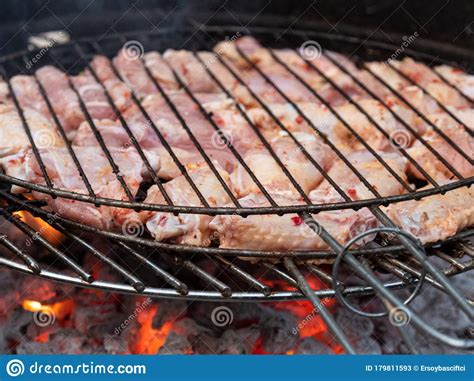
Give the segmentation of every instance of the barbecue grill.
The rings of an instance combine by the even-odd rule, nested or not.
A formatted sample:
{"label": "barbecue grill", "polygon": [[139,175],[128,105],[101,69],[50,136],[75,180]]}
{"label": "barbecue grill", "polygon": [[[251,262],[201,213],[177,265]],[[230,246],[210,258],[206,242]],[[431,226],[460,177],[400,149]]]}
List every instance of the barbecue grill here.
{"label": "barbecue grill", "polygon": [[[370,317],[382,317],[395,307],[408,311],[414,327],[453,347],[474,348],[474,340],[449,337],[420,319],[408,306],[423,287],[435,287],[450,295],[458,311],[474,319],[473,302],[453,286],[450,277],[471,271],[474,267],[474,250],[468,241],[474,231],[466,230],[442,243],[423,245],[407,233],[398,229],[380,208],[395,202],[418,199],[472,185],[474,179],[461,176],[454,167],[394,112],[391,113],[450,170],[456,181],[442,186],[420,168],[431,188],[424,190],[415,190],[398,175],[329,104],[272,52],[273,48],[299,47],[304,41],[316,41],[326,49],[349,54],[381,84],[388,88],[401,100],[445,139],[448,144],[472,164],[472,158],[445,135],[413,105],[363,63],[369,59],[376,60],[386,59],[400,46],[360,34],[328,33],[313,28],[241,27],[226,25],[205,25],[188,18],[179,28],[165,28],[152,32],[131,32],[98,38],[86,38],[51,47],[43,58],[41,64],[53,64],[73,74],[87,67],[100,84],[97,75],[88,63],[94,55],[101,54],[111,57],[128,41],[137,41],[147,50],[163,51],[168,48],[181,48],[193,51],[210,50],[215,43],[238,33],[251,34],[265,46],[277,62],[313,93],[404,187],[407,193],[395,196],[382,197],[335,146],[262,70],[253,66],[262,77],[282,96],[331,148],[373,194],[371,199],[354,201],[334,182],[269,108],[221,58],[217,57],[235,79],[247,88],[256,101],[293,140],[304,155],[336,189],[345,201],[328,204],[313,204],[250,119],[238,105],[238,110],[257,134],[307,205],[278,205],[252,173],[242,158],[222,133],[224,142],[249,173],[272,206],[257,208],[243,208],[221,178],[221,182],[234,203],[233,207],[210,207],[202,196],[203,206],[195,207],[173,205],[156,175],[151,178],[165,195],[166,205],[150,204],[134,199],[78,92],[81,107],[117,177],[129,197],[127,201],[97,197],[89,184],[79,161],[74,159],[89,193],[82,194],[55,188],[45,169],[22,110],[11,86],[10,91],[44,176],[45,185],[39,185],[1,174],[0,198],[6,206],[0,214],[53,256],[52,264],[44,264],[17,245],[7,235],[0,235],[0,243],[14,254],[12,258],[0,257],[0,264],[24,273],[85,287],[165,298],[218,301],[288,301],[302,299],[310,300],[347,353],[355,353],[353,346],[321,301],[325,298],[337,298],[341,304],[359,314]],[[139,234],[127,234],[102,230],[64,218],[41,208],[41,203],[10,194],[11,184],[56,197],[121,208],[193,214],[222,215],[282,214],[295,213],[328,244],[331,250],[314,252],[273,252],[188,246],[154,241]],[[378,241],[356,250],[353,245],[362,235],[342,247],[311,215],[322,211],[348,209],[356,210],[366,206],[383,226],[369,232],[396,237],[388,242]],[[26,223],[14,216],[19,211],[26,211],[42,219],[122,276],[122,284],[95,278],[63,249],[54,246]],[[420,42],[412,49],[408,48],[402,53],[432,65],[446,63],[471,69],[474,64],[474,55],[469,50]],[[38,52],[26,50],[13,53],[0,59],[0,74],[7,79],[23,71],[25,66]],[[371,314],[357,309],[350,304],[350,296],[377,294],[388,310]],[[171,100],[147,69],[148,75],[175,114],[216,176],[220,175]],[[133,100],[198,195],[199,191],[137,98],[133,95]],[[372,125],[389,139],[388,134],[346,93],[315,67],[310,66],[368,118]],[[110,104],[147,167],[146,158],[123,117],[108,95]],[[41,92],[70,153],[74,156],[74,152],[44,90],[40,86]],[[120,256],[104,252],[94,246],[92,237],[103,236]],[[367,283],[362,286],[346,286],[340,276],[345,272],[355,273]],[[175,72],[177,80],[217,132],[219,128]],[[261,280],[268,274],[282,280],[288,287],[274,289]],[[196,289],[186,275],[174,274],[170,269],[182,268],[206,286]],[[219,277],[200,266],[200,258],[207,258],[219,268]],[[323,51],[324,55],[373,96],[378,98],[341,65]],[[328,286],[324,289],[312,290],[309,279],[314,276]],[[399,328],[411,352],[417,353],[417,348],[409,339],[404,326]],[[406,300],[401,300],[394,291],[409,288],[412,295]],[[140,277],[137,266],[156,276],[154,280],[144,280]],[[218,87],[232,97],[204,63],[200,61]],[[385,283],[377,277],[378,273],[393,274],[397,279]],[[432,71],[442,81],[461,94],[458,88],[436,72]],[[416,166],[415,162],[402,147],[398,147],[401,154]],[[436,257],[446,265],[441,270],[431,262]],[[314,264],[315,260],[335,262],[332,266]],[[438,102],[439,106],[456,121],[456,116]],[[250,60],[240,51],[240,56],[250,64]],[[439,56],[431,54],[435,47]],[[473,100],[462,94],[472,104]]]}

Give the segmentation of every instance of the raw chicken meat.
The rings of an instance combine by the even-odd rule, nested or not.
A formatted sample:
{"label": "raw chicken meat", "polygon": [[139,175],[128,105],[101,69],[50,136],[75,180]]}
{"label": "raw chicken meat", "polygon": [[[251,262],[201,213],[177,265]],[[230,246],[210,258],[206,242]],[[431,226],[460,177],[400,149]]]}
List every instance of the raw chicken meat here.
{"label": "raw chicken meat", "polygon": [[[11,105],[0,104],[0,157],[11,155],[31,146],[31,144],[26,133],[21,119],[15,107]],[[23,112],[27,124],[30,130],[33,140],[38,148],[58,147],[62,146],[64,142],[48,119],[47,119],[40,113],[33,109],[25,108]]]}
{"label": "raw chicken meat", "polygon": [[[377,226],[377,222],[366,208],[359,211],[345,210],[326,212],[321,212],[313,216],[317,223],[310,221],[306,224],[301,217],[296,214],[287,214],[282,216],[274,215],[252,215],[245,218],[237,215],[230,215],[216,216],[208,226],[219,233],[221,248],[237,248],[253,250],[287,251],[302,250],[328,250],[328,245],[312,230],[310,226],[314,227],[318,232],[323,227],[342,244],[361,233]],[[252,194],[238,200],[243,207],[258,207],[267,206],[268,202],[264,196]],[[304,202],[275,195],[275,201],[280,205],[302,205]],[[357,243],[362,244],[374,238],[369,236]],[[319,200],[311,200],[317,203]]]}
{"label": "raw chicken meat", "polygon": [[[146,223],[147,228],[156,240],[161,241],[169,239],[173,239],[179,243],[191,245],[208,246],[211,242],[209,224],[213,217],[200,214],[184,214],[174,215],[170,213],[152,212],[141,212],[141,216]],[[205,163],[198,163],[187,166],[190,176],[203,196],[211,207],[224,206],[230,202],[230,198],[221,185],[216,177]],[[184,176],[180,176],[169,182],[164,185],[166,191],[170,196],[175,205],[184,206],[202,206],[198,197]],[[145,203],[165,204],[165,199],[156,185],[149,189]],[[228,173],[218,167],[219,173],[229,187],[230,181]]]}
{"label": "raw chicken meat", "polygon": [[[305,192],[309,192],[322,181],[323,177],[316,167],[312,164],[290,137],[286,136],[278,136],[271,140],[270,144],[278,157],[300,185]],[[296,191],[286,175],[267,149],[262,145],[248,152],[244,159],[257,178],[268,191],[289,197],[297,195]],[[295,137],[310,155],[324,170],[328,170],[334,159],[332,151],[315,136],[307,133],[294,133]],[[231,176],[234,189],[240,198],[252,193],[258,193],[259,189],[243,166],[239,164]]]}
{"label": "raw chicken meat", "polygon": [[[370,152],[364,150],[351,153],[347,158],[350,162],[368,182],[383,197],[400,194],[404,191],[402,184],[393,176],[385,168]],[[351,199],[356,200],[375,198],[375,196],[359,179],[353,171],[342,161],[337,161],[327,173]],[[384,153],[378,152],[385,161],[395,172],[402,179],[406,182],[407,161],[403,157],[396,153]],[[334,197],[336,191],[328,181],[324,180],[317,189],[310,193],[310,197],[317,199],[325,197]]]}
{"label": "raw chicken meat", "polygon": [[[46,199],[52,211],[59,213],[63,217],[91,225],[102,229],[119,228],[130,219],[138,219],[138,214],[130,209],[102,206],[98,208],[91,204],[70,199],[58,198],[54,199],[44,194],[33,192],[33,196],[37,199]],[[105,155],[98,147],[75,147],[75,152],[88,179],[97,197],[109,198],[117,200],[128,200],[125,191],[117,179]],[[47,148],[39,150],[48,174],[56,188],[87,195],[87,189],[71,157],[65,148]],[[36,184],[44,184],[45,180],[38,164],[31,149],[27,149],[15,155],[0,159],[0,163],[7,174]],[[146,174],[146,169],[140,157],[132,150],[110,148],[111,154],[132,194],[135,195]],[[159,160],[157,156],[147,152],[147,156],[153,168],[157,170],[159,166]],[[24,192],[24,189],[16,188],[15,192]]]}
{"label": "raw chicken meat", "polygon": [[[456,170],[464,177],[469,177],[474,175],[474,168],[472,164],[458,152],[440,135],[430,126],[426,126],[426,131],[422,137]],[[464,126],[457,123],[448,114],[432,114],[427,117],[434,124],[446,135],[466,153],[471,160],[474,156],[474,138],[466,130]],[[447,180],[453,178],[453,173],[420,142],[418,140],[408,151],[413,158],[435,179],[442,180]],[[470,121],[474,120],[474,109],[454,111],[461,121]],[[415,168],[411,168],[412,173],[417,177],[424,178]],[[420,124],[425,125],[424,121],[419,120]]]}
{"label": "raw chicken meat", "polygon": [[466,95],[469,99],[474,100],[474,75],[467,74],[463,70],[449,66],[445,65],[441,65],[434,68],[434,70],[440,74],[448,81],[455,86],[460,89],[462,93]]}
{"label": "raw chicken meat", "polygon": [[221,93],[220,89],[207,73],[204,67],[196,58],[192,52],[183,50],[173,50],[169,49],[163,55],[163,57],[170,66],[177,74],[183,82],[192,92],[201,93]]}
{"label": "raw chicken meat", "polygon": [[443,195],[440,194],[426,197],[421,200],[412,200],[393,204],[385,209],[389,217],[401,228],[417,237],[422,243],[435,242],[449,238],[461,230],[474,224],[474,188],[463,187],[458,189],[452,190]]}

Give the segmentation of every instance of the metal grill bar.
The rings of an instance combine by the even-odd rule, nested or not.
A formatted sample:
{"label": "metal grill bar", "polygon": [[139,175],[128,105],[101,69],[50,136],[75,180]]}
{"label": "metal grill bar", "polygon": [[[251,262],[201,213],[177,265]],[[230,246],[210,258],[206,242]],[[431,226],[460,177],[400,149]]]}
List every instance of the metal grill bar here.
{"label": "metal grill bar", "polygon": [[168,284],[175,288],[179,293],[183,295],[187,295],[189,291],[188,286],[172,275],[167,272],[144,256],[129,246],[122,242],[118,241],[116,244],[129,254],[132,254],[135,258],[139,260],[141,264],[145,265],[161,278]]}
{"label": "metal grill bar", "polygon": [[32,274],[37,275],[41,273],[41,268],[38,262],[25,252],[19,248],[11,241],[10,241],[6,235],[0,235],[0,242],[4,247],[8,249],[17,256],[21,258],[21,260],[25,263],[27,267],[32,273]]}
{"label": "metal grill bar", "polygon": [[[239,278],[243,280],[252,287],[256,289],[261,292],[267,296],[270,294],[270,288],[255,278],[247,272],[246,272],[232,262],[222,257],[218,256],[217,255],[216,260],[224,264],[225,268],[231,272]],[[211,260],[214,259],[211,257],[207,257]]]}

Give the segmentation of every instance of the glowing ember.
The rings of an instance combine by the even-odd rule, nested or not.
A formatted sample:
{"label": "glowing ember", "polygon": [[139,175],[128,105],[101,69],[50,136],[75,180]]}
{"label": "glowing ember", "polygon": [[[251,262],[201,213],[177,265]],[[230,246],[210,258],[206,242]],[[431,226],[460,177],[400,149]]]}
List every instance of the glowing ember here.
{"label": "glowing ember", "polygon": [[137,318],[140,325],[135,345],[132,351],[136,354],[156,354],[166,341],[166,339],[170,333],[173,325],[172,322],[167,322],[160,328],[156,330],[153,326],[153,318],[157,312],[159,306],[153,306],[148,309],[141,311]]}

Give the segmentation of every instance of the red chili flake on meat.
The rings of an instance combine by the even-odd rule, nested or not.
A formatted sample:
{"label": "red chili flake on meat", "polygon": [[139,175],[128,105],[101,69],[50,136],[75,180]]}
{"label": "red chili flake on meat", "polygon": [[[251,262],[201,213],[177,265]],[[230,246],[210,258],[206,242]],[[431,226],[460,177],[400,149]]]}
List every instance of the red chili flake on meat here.
{"label": "red chili flake on meat", "polygon": [[220,116],[214,115],[213,119],[217,125],[223,125],[224,123],[224,121]]}
{"label": "red chili flake on meat", "polygon": [[303,121],[303,117],[300,115],[295,118],[296,123],[301,124]]}
{"label": "red chili flake on meat", "polygon": [[291,217],[291,219],[293,223],[294,226],[298,226],[302,224],[303,222],[302,218],[298,216],[294,216],[296,217]]}
{"label": "red chili flake on meat", "polygon": [[357,192],[355,188],[349,188],[347,191],[350,197],[351,195],[352,199],[354,197],[357,195]]}
{"label": "red chili flake on meat", "polygon": [[395,103],[393,100],[387,100],[386,103],[388,107],[393,107]]}

